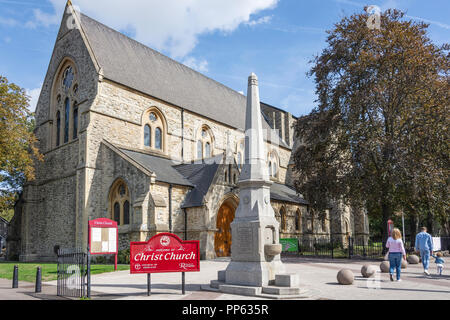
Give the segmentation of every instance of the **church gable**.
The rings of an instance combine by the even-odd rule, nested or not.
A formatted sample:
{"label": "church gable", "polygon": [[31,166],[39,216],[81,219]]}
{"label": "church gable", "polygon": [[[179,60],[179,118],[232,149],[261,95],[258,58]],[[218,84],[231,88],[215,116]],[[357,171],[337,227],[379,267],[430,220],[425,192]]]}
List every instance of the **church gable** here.
{"label": "church gable", "polygon": [[[66,68],[70,64],[79,81],[67,88],[75,99],[71,100],[71,109],[76,101],[79,111],[85,111],[94,100],[97,93],[98,74],[88,46],[79,25],[74,24],[75,27],[69,28],[75,20],[77,14],[72,14],[72,6],[68,5],[64,14],[44,81],[36,109],[37,136],[40,142],[40,150],[44,152],[52,149],[56,147],[56,138],[57,112],[58,104],[63,105],[65,101],[64,99],[58,100],[58,94],[61,98],[60,91],[63,90],[64,85],[61,80]],[[83,119],[79,118],[81,125]],[[63,116],[61,121],[65,120]],[[72,117],[72,113],[68,116]]]}

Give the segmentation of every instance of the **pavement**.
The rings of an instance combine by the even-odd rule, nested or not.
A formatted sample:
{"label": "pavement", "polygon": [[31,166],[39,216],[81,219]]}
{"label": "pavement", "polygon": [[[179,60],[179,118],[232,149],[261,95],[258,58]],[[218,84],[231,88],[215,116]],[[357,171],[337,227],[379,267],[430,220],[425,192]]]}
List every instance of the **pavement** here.
{"label": "pavement", "polygon": [[[450,300],[450,271],[448,267],[449,258],[445,258],[446,262],[442,276],[436,275],[435,263],[430,263],[430,276],[425,275],[421,264],[411,265],[402,270],[402,282],[391,282],[387,273],[376,272],[375,277],[367,279],[362,277],[360,272],[362,265],[369,263],[378,267],[381,261],[302,258],[294,257],[283,257],[287,273],[298,273],[300,277],[300,286],[306,293],[305,297],[298,300]],[[200,272],[186,273],[185,295],[181,291],[181,273],[151,274],[151,295],[147,296],[147,274],[131,274],[127,271],[119,271],[91,276],[91,300],[248,300],[265,300],[261,298],[235,295],[201,290],[201,286],[217,279],[217,271],[226,269],[230,259],[223,259],[201,261]],[[43,282],[41,293],[34,293],[34,283],[24,282],[19,282],[19,288],[12,289],[12,280],[0,279],[0,300],[74,300],[70,298],[57,297],[56,292],[56,281]],[[355,278],[353,285],[339,285],[335,276],[343,267],[353,271]]]}

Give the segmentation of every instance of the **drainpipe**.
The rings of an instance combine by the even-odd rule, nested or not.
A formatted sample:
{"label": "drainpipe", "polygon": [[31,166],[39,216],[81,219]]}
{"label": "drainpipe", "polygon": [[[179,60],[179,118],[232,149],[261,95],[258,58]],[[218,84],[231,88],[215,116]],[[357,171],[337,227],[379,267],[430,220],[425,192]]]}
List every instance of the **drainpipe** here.
{"label": "drainpipe", "polygon": [[183,208],[184,214],[184,240],[187,240],[187,213],[186,208]]}
{"label": "drainpipe", "polygon": [[183,163],[184,161],[184,110],[182,107],[181,112],[181,141],[181,159]]}
{"label": "drainpipe", "polygon": [[169,232],[172,233],[172,191],[173,185],[171,184],[169,184]]}

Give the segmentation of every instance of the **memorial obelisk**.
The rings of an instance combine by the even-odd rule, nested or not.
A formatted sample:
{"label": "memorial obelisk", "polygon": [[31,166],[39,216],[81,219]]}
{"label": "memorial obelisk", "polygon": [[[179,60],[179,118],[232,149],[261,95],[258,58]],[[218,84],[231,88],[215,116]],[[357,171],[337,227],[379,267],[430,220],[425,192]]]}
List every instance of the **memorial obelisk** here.
{"label": "memorial obelisk", "polygon": [[262,127],[262,119],[257,76],[252,73],[248,80],[248,88],[246,114],[245,151],[245,162],[238,182],[240,203],[236,211],[235,220],[231,223],[232,235],[231,260],[225,272],[225,284],[230,285],[253,286],[262,287],[274,283],[275,275],[284,273],[284,267],[280,260],[281,246],[279,242],[279,224],[275,217],[270,201],[270,187],[272,183],[269,177],[268,167],[266,161],[266,150]]}

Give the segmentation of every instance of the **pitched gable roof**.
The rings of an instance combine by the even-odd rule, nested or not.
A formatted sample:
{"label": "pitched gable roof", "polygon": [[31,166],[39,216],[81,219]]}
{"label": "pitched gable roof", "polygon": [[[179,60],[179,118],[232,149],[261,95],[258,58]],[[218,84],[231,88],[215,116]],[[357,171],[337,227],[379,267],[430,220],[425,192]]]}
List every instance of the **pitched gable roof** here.
{"label": "pitched gable roof", "polygon": [[[209,78],[198,72],[110,28],[79,12],[81,26],[88,40],[89,44],[105,78],[180,107],[195,113],[225,124],[236,129],[245,130],[246,97],[218,82]],[[279,135],[270,134],[265,139],[289,148],[282,140],[274,141]],[[263,129],[272,129],[264,119]]]}

